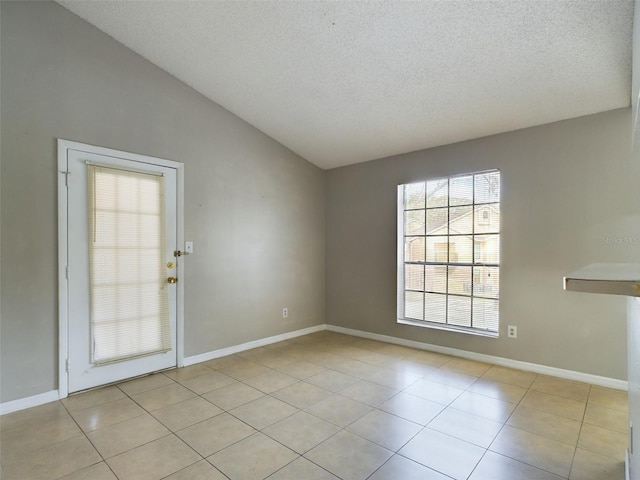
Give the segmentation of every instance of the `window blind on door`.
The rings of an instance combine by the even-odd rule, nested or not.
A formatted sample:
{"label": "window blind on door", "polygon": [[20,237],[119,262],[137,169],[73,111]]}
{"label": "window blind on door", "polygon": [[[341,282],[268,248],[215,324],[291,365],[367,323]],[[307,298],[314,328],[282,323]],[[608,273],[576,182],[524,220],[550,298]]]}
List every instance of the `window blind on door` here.
{"label": "window blind on door", "polygon": [[90,293],[91,357],[94,364],[98,365],[171,350],[171,339],[167,282],[165,267],[165,223],[164,178],[159,175],[88,164],[88,186]]}

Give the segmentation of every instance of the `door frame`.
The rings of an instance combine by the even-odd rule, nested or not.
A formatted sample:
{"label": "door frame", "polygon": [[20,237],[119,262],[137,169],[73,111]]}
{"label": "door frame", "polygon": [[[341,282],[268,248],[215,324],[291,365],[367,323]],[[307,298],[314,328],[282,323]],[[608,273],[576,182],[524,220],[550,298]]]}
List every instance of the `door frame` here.
{"label": "door frame", "polygon": [[[68,151],[72,150],[125,159],[132,161],[172,168],[176,169],[176,215],[177,245],[179,249],[183,249],[184,241],[184,164],[179,162],[65,140],[59,138],[57,142],[58,158],[58,300],[59,304],[58,315],[59,330],[58,341],[58,392],[59,398],[66,398],[68,394],[69,320],[69,297],[68,272],[67,268],[69,255],[68,242],[68,220],[67,159]],[[184,281],[179,281],[176,285],[176,356],[177,366],[181,368],[184,364]],[[184,279],[184,261],[176,258],[176,268],[177,278]]]}

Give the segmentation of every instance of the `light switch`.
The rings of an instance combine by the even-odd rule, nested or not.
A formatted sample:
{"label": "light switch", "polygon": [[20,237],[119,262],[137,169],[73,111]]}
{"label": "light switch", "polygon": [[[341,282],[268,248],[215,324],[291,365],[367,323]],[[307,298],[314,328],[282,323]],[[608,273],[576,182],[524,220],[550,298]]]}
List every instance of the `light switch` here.
{"label": "light switch", "polygon": [[185,244],[185,252],[189,254],[192,254],[194,250],[194,246],[192,241],[186,241]]}

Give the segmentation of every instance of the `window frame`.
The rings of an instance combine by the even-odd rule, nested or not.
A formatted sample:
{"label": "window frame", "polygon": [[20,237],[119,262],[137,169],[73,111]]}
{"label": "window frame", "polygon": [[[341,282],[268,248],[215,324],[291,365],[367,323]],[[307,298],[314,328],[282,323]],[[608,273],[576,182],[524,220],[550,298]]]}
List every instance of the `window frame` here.
{"label": "window frame", "polygon": [[[500,216],[502,175],[499,169],[493,169],[444,177],[429,178],[423,181],[409,182],[398,185],[397,208],[397,323],[495,338],[499,338],[500,322],[500,258],[501,222]],[[446,208],[446,236],[437,239],[449,245],[448,252],[453,238],[459,236],[471,237],[471,262],[458,262],[459,251],[454,259],[448,258],[447,261],[429,260],[426,247],[429,236],[427,228],[427,212],[435,208]],[[495,331],[491,328],[474,326],[473,321],[474,299],[489,299],[495,301]],[[497,200],[479,201],[476,195],[476,175],[498,174],[498,193]],[[470,327],[451,323],[449,307],[451,297],[459,297],[468,298],[470,303],[469,318]],[[471,233],[466,234],[454,233],[449,228],[452,223],[451,210],[461,206],[470,207],[472,216],[471,225]],[[449,269],[461,266],[470,269],[471,275],[468,288],[469,294],[449,293],[449,284],[451,280]],[[498,270],[497,291],[490,296],[486,295],[485,284],[476,293],[475,274],[482,266]],[[442,295],[446,302],[444,321],[430,321],[426,319],[426,301],[424,295],[435,293]],[[464,178],[471,177],[472,191],[471,202],[463,204],[456,202],[452,205],[450,188],[452,180]],[[486,258],[480,261],[476,257],[476,239],[488,235],[494,236],[498,242],[496,261],[488,262]],[[446,206],[434,205],[429,206],[427,202],[427,183],[447,181]],[[447,272],[445,278],[446,288],[444,292],[431,291],[427,289],[427,266],[445,268]],[[405,235],[405,212],[425,211],[425,227],[422,235],[416,235],[414,231]],[[425,250],[423,261],[405,260],[406,240],[413,237],[418,238],[424,236]],[[407,186],[424,184],[425,196],[424,204],[420,207],[405,208],[405,190]],[[408,291],[422,294],[422,320],[405,315],[405,297]],[[424,266],[424,275],[421,289],[405,290],[406,272],[406,265]],[[497,219],[490,212],[488,223],[480,217],[476,218],[477,208],[487,204],[493,209],[497,208]],[[497,221],[497,231],[484,232],[483,228],[493,220]],[[482,252],[487,245],[484,241]]]}

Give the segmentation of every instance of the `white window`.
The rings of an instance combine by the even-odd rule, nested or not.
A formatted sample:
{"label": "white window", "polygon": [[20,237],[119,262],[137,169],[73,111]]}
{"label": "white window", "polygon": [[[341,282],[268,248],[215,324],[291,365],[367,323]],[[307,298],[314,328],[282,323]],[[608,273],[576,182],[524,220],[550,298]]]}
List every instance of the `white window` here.
{"label": "white window", "polygon": [[398,192],[398,321],[402,323],[497,336],[499,323],[500,223],[500,174],[497,170],[400,185]]}

